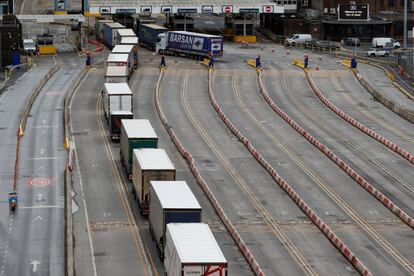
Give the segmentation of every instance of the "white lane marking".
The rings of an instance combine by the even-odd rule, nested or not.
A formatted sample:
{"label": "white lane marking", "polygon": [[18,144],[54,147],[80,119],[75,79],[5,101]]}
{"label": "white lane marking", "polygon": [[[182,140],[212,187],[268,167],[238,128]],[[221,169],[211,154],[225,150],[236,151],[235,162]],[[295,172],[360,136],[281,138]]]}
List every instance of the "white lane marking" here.
{"label": "white lane marking", "polygon": [[55,128],[58,126],[56,125],[45,125],[43,126],[34,126],[31,128],[37,128],[35,129],[42,128]]}
{"label": "white lane marking", "polygon": [[65,208],[63,206],[55,205],[36,205],[32,206],[19,206],[19,209],[38,209],[55,208],[63,208],[61,209]]}
{"label": "white lane marking", "polygon": [[[94,276],[97,276],[97,272],[95,259],[93,242],[92,237],[91,230],[89,226],[89,219],[85,196],[84,188],[81,174],[80,170],[80,166],[78,160],[77,148],[76,147],[75,138],[72,134],[71,139],[73,142],[72,141],[72,145],[74,149],[75,157],[74,155],[76,165],[76,169],[78,176],[81,190],[81,194],[84,212],[85,214],[85,218],[89,244],[91,256],[93,271]],[[73,94],[69,105],[72,106],[73,100],[76,94],[79,90],[79,87],[81,87],[87,78],[90,72],[91,71],[88,71],[81,82],[77,87]],[[73,133],[73,127],[71,123],[70,126],[70,132]],[[71,117],[71,108],[69,108],[69,113]]]}
{"label": "white lane marking", "polygon": [[43,198],[45,198],[45,194],[41,193],[37,193],[35,196],[35,201],[41,202],[42,201],[47,200]]}
{"label": "white lane marking", "polygon": [[36,260],[33,261],[29,264],[34,266],[33,267],[32,272],[36,272],[37,270],[37,266],[40,265],[40,262]]}
{"label": "white lane marking", "polygon": [[42,217],[38,215],[38,217],[37,215],[34,219],[34,221],[41,220],[42,220]]}
{"label": "white lane marking", "polygon": [[40,154],[43,155],[44,154],[44,150],[43,147],[40,151]]}
{"label": "white lane marking", "polygon": [[59,157],[35,157],[27,159],[28,160],[53,160],[62,159]]}
{"label": "white lane marking", "polygon": [[7,255],[9,247],[9,241],[11,237],[11,232],[13,224],[13,218],[14,214],[12,213],[10,216],[9,222],[8,227],[9,225],[8,232],[6,240],[6,245],[2,253],[2,259],[3,257],[2,263],[0,275],[4,275],[5,265],[6,263]]}
{"label": "white lane marking", "polygon": [[46,123],[46,119],[43,119],[42,122],[43,125],[47,124]]}

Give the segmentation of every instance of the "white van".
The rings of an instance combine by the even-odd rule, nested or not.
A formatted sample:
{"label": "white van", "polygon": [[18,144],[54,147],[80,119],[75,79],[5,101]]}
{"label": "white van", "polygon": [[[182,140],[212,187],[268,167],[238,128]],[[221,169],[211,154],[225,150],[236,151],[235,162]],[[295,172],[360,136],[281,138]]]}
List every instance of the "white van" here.
{"label": "white van", "polygon": [[392,38],[388,37],[377,37],[372,39],[372,46],[375,47],[380,47],[384,48],[387,46],[388,46],[395,49],[401,47],[401,44],[396,40]]}
{"label": "white van", "polygon": [[311,34],[292,34],[291,36],[287,37],[285,41],[287,45],[294,45],[298,43],[304,43],[309,42],[313,39],[312,38]]}
{"label": "white van", "polygon": [[36,46],[35,42],[31,39],[25,39],[24,38],[23,43],[24,54],[36,54]]}

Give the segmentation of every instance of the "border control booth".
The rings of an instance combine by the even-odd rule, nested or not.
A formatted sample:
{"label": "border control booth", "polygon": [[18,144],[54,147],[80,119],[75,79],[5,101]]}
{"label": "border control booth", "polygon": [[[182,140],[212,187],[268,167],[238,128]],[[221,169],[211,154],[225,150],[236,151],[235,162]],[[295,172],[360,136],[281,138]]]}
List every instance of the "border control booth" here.
{"label": "border control booth", "polygon": [[[137,18],[154,18],[161,14],[165,16],[165,23],[170,29],[175,30],[193,31],[197,27],[192,17],[195,14],[224,14],[226,18],[225,23],[226,27],[224,35],[237,42],[256,42],[256,38],[254,34],[255,23],[258,14],[284,14],[286,9],[291,11],[292,5],[288,1],[252,0],[236,1],[227,3],[219,0],[212,0],[208,2],[201,0],[188,1],[174,0],[142,0],[138,2],[134,1],[125,1],[108,0],[104,2],[100,0],[82,0],[82,9],[85,16],[91,16],[95,17],[103,15],[114,16],[116,19],[120,14],[126,12],[131,19],[131,25],[135,21],[135,30],[137,30]],[[128,23],[120,21],[128,27]],[[294,10],[297,9],[295,4]]]}

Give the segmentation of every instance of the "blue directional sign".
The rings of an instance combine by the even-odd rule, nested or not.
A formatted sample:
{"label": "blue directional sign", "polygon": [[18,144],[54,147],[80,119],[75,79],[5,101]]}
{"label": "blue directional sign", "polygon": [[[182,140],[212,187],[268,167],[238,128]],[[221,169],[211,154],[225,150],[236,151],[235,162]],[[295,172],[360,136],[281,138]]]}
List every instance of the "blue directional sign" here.
{"label": "blue directional sign", "polygon": [[66,0],[55,0],[55,10],[58,11],[65,11],[66,9]]}

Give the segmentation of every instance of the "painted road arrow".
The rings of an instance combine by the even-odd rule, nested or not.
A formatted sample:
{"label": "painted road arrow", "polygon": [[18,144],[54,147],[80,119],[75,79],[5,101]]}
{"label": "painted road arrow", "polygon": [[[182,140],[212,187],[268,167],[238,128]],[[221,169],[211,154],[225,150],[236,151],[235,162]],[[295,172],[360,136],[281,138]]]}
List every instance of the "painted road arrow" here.
{"label": "painted road arrow", "polygon": [[36,260],[33,261],[29,264],[33,265],[33,267],[32,272],[36,272],[37,270],[37,266],[40,265],[40,262]]}

